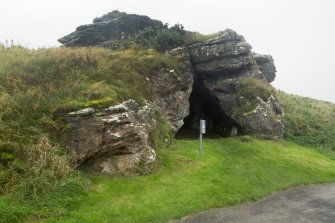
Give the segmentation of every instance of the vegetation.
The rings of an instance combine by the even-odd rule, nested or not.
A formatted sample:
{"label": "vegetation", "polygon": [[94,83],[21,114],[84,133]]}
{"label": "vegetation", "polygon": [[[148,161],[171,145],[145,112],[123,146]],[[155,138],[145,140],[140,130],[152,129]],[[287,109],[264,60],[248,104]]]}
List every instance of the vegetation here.
{"label": "vegetation", "polygon": [[[86,195],[81,195],[71,206],[67,205],[62,209],[62,213],[48,213],[50,217],[40,222],[159,222],[163,222],[212,207],[219,207],[237,204],[250,200],[254,200],[268,195],[276,191],[294,185],[335,181],[335,161],[311,149],[288,142],[276,142],[248,137],[236,137],[223,139],[204,140],[204,153],[201,157],[198,152],[198,140],[187,140],[175,141],[171,148],[159,150],[160,164],[158,169],[150,175],[127,178],[111,178],[89,176],[92,182],[86,189]],[[25,220],[29,222],[35,222],[39,219],[29,205],[16,202],[11,204],[12,210],[21,210],[27,215],[34,216]],[[50,195],[48,202],[52,203],[58,196]],[[11,210],[5,209],[2,215],[9,216]],[[68,194],[56,194],[66,199]],[[3,206],[9,201],[1,199]],[[74,187],[74,193],[78,193]],[[25,205],[26,209],[20,208]]]}
{"label": "vegetation", "polygon": [[107,22],[127,15],[127,13],[118,11],[119,10],[114,10],[108,13],[103,15],[104,16],[94,18],[93,21],[93,23]]}
{"label": "vegetation", "polygon": [[243,77],[245,78],[241,78],[237,87],[236,92],[237,97],[241,97],[242,96],[247,99],[250,100],[254,100],[258,97],[262,98],[265,102],[271,95],[276,95],[276,92],[274,88],[266,82],[257,79],[252,77]]}
{"label": "vegetation", "polygon": [[166,51],[164,50],[175,48],[184,44],[184,36],[186,32],[185,31],[183,26],[179,24],[177,24],[171,27],[168,27],[168,23],[159,27],[149,27],[139,32],[135,37],[134,42],[142,46],[150,48],[154,48],[160,51]]}
{"label": "vegetation", "polygon": [[183,26],[179,24],[169,27],[169,24],[159,24],[161,25],[150,26],[144,29],[139,31],[133,35],[128,35],[123,38],[119,39],[115,39],[102,43],[101,46],[107,48],[115,50],[128,49],[133,47],[144,48],[148,49],[149,48],[155,49],[159,51],[163,52],[167,50],[172,49],[185,44],[185,36],[186,32]]}
{"label": "vegetation", "polygon": [[285,132],[284,136],[286,139],[294,141],[300,144],[315,148],[319,151],[322,152],[335,159],[335,105],[329,102],[316,100],[310,98],[287,94],[283,92],[279,92],[278,96],[280,101],[281,107],[282,105],[285,115]]}
{"label": "vegetation", "polygon": [[239,84],[236,87],[236,95],[238,98],[242,97],[246,99],[246,104],[233,109],[233,114],[235,118],[241,117],[244,114],[252,111],[256,108],[259,103],[257,99],[258,96],[266,102],[271,95],[276,95],[276,92],[274,88],[266,82],[250,77],[244,77],[239,80]]}
{"label": "vegetation", "polygon": [[162,115],[158,112],[156,112],[157,121],[157,125],[155,129],[150,133],[150,139],[151,146],[152,146],[157,149],[164,148],[165,148],[173,142],[174,137],[167,122],[163,119]]}
{"label": "vegetation", "polygon": [[[132,28],[128,28],[127,31],[123,32],[120,38],[114,38],[104,42],[99,45],[105,48],[116,50],[122,50],[135,47],[146,48],[152,48],[162,52],[184,45],[188,45],[199,42],[204,42],[210,39],[221,35],[223,31],[208,35],[204,35],[196,32],[190,32],[185,30],[183,25],[178,23],[171,26],[167,23],[163,24],[161,21],[153,20],[147,17],[124,13],[115,10],[93,20],[93,24],[104,22],[108,22],[117,19],[120,26],[126,26],[135,21],[140,24],[145,24],[145,28],[141,30],[135,30]],[[131,16],[135,20],[129,20]]]}
{"label": "vegetation", "polygon": [[[178,59],[151,49],[133,48],[122,51],[114,51],[98,48],[64,48],[31,50],[16,46],[7,47],[0,45],[0,222],[79,222],[161,222],[212,207],[226,206],[260,198],[280,189],[299,184],[335,181],[335,161],[328,157],[334,158],[334,127],[335,108],[333,104],[280,93],[279,98],[286,114],[286,129],[285,138],[307,146],[311,149],[289,142],[277,142],[261,140],[249,137],[209,140],[204,141],[205,156],[199,157],[197,150],[197,141],[174,141],[167,125],[162,118],[158,118],[157,128],[151,134],[150,141],[158,150],[159,164],[151,175],[126,178],[110,178],[84,175],[73,170],[71,164],[72,155],[65,149],[70,130],[63,117],[68,112],[85,107],[106,107],[131,98],[143,105],[145,99],[154,99],[147,85],[146,78],[156,74],[163,66],[178,71],[180,64]],[[274,89],[252,79],[242,79],[237,90],[239,96],[250,97],[253,93],[265,98],[273,93]],[[184,27],[177,27],[173,32],[180,32]],[[317,153],[313,148],[323,152],[324,154]],[[149,42],[148,47],[154,46],[153,42]],[[153,41],[157,41],[158,30]]]}
{"label": "vegetation", "polygon": [[179,46],[187,46],[195,43],[204,42],[210,39],[220,36],[223,32],[223,31],[207,35],[202,34],[195,32],[191,32],[184,30],[183,25],[177,23],[173,26],[169,26],[168,24],[160,24],[162,25],[152,27],[152,26],[146,28],[138,32],[133,36],[130,35],[123,39],[116,39],[105,42],[101,44],[102,47],[111,49],[116,50],[120,50],[128,49],[133,47],[146,48],[152,48],[162,52],[175,48]]}
{"label": "vegetation", "polygon": [[0,195],[12,193],[13,197],[21,202],[26,199],[34,202],[44,208],[42,200],[50,193],[58,191],[62,188],[72,187],[78,181],[77,187],[83,187],[79,180],[73,180],[78,177],[71,169],[71,156],[65,148],[69,129],[63,117],[65,113],[84,107],[105,107],[132,98],[142,105],[145,99],[153,99],[145,78],[155,74],[157,70],[166,67],[177,70],[179,66],[179,60],[152,50],[137,50],[113,51],[95,48],[65,48],[30,50],[17,46],[7,47],[0,45]]}

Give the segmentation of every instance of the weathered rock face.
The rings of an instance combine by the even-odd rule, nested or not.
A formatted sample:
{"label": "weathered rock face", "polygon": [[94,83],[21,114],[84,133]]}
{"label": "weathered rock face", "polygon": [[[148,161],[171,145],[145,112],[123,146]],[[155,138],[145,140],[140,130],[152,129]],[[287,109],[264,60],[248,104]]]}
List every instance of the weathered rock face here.
{"label": "weathered rock face", "polygon": [[119,105],[102,110],[97,110],[92,108],[88,108],[73,112],[68,114],[67,119],[72,129],[72,138],[70,144],[70,148],[74,148],[78,167],[92,171],[112,175],[132,175],[137,173],[139,169],[148,169],[155,160],[155,151],[149,146],[149,136],[156,126],[156,117],[155,112],[158,110],[169,125],[172,132],[178,131],[183,124],[183,120],[189,113],[189,98],[192,90],[193,78],[193,74],[189,54],[185,48],[179,48],[170,53],[180,58],[183,62],[182,67],[177,70],[173,70],[168,68],[161,69],[157,74],[147,78],[148,84],[155,96],[155,100],[141,108],[135,101],[131,100],[125,102]]}
{"label": "weathered rock face", "polygon": [[152,90],[156,96],[155,104],[157,109],[163,116],[169,124],[172,131],[177,132],[181,128],[184,123],[183,120],[189,113],[189,98],[192,90],[193,80],[193,73],[191,64],[188,52],[185,48],[178,48],[170,53],[176,56],[180,57],[183,62],[183,67],[177,71],[170,69],[163,69],[153,76],[149,82]]}
{"label": "weathered rock face", "polygon": [[189,51],[195,72],[195,82],[191,98],[191,117],[186,118],[188,125],[194,127],[200,118],[206,119],[210,129],[224,136],[248,134],[269,138],[281,138],[284,130],[284,116],[281,110],[278,102],[275,96],[275,92],[268,83],[274,79],[276,70],[271,56],[262,55],[256,54],[251,51],[251,46],[246,42],[244,38],[232,30],[225,30],[221,36],[203,43],[194,44],[189,47]]}
{"label": "weathered rock face", "polygon": [[99,18],[94,19],[93,24],[84,25],[77,27],[76,31],[70,34],[59,39],[58,41],[66,46],[89,46],[98,45],[103,43],[112,39],[120,39],[125,38],[130,35],[134,35],[137,31],[145,29],[147,27],[153,27],[158,26],[163,24],[159,20],[153,20],[146,16],[142,16],[133,14],[128,14],[117,11],[114,11]]}
{"label": "weathered rock face", "polygon": [[195,68],[196,72],[200,74],[204,73],[208,75],[209,74],[221,72],[221,76],[224,71],[227,74],[232,73],[229,71],[236,71],[247,68],[254,64],[254,60],[251,51],[251,46],[244,40],[243,36],[239,35],[235,32],[231,30],[226,30],[222,35],[216,38],[210,40],[205,43],[200,43],[192,45],[189,48],[190,55]]}
{"label": "weathered rock face", "polygon": [[238,117],[234,117],[246,133],[255,135],[259,136],[263,138],[273,138],[278,139],[282,137],[284,132],[284,121],[283,123],[284,116],[280,106],[277,99],[272,95],[271,95],[265,100],[260,97],[255,98],[258,100],[257,107],[249,112],[245,112]]}
{"label": "weathered rock face", "polygon": [[276,68],[274,64],[274,61],[271,55],[262,55],[254,53],[254,57],[259,68],[262,73],[268,82],[270,83],[275,79],[276,75]]}
{"label": "weathered rock face", "polygon": [[152,104],[148,104],[141,108],[134,100],[129,100],[124,103],[101,110],[96,110],[92,108],[88,108],[74,112],[68,114],[67,119],[72,129],[72,137],[70,147],[75,149],[77,166],[80,168],[86,168],[91,171],[114,175],[117,174],[128,175],[135,174],[141,168],[148,168],[155,160],[156,156],[155,152],[150,146],[148,142],[149,133],[156,127],[155,111]]}

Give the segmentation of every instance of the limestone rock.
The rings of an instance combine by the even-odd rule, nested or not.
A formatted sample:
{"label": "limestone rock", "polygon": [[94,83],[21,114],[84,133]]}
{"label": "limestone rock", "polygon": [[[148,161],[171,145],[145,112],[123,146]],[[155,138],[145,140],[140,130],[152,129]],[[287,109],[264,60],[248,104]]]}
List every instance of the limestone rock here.
{"label": "limestone rock", "polygon": [[152,104],[149,103],[141,108],[134,100],[129,100],[124,103],[101,110],[97,110],[88,108],[74,112],[68,114],[67,119],[72,129],[72,136],[70,144],[70,148],[75,149],[77,167],[96,172],[115,175],[116,174],[129,175],[136,174],[141,164],[141,168],[148,168],[155,160],[156,156],[155,152],[150,146],[148,142],[149,133],[156,127],[155,111]]}

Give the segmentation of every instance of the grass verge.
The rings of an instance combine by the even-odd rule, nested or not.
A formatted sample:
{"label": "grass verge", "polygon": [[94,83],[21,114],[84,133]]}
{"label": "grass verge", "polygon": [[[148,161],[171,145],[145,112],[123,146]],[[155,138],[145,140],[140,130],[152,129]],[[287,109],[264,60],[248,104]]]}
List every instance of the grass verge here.
{"label": "grass verge", "polygon": [[[204,154],[201,158],[198,153],[198,142],[194,140],[184,140],[176,141],[170,149],[161,150],[159,155],[161,164],[159,169],[150,175],[127,178],[120,178],[92,177],[92,184],[87,190],[87,195],[81,202],[74,204],[70,210],[65,211],[63,215],[42,220],[42,222],[111,222],[115,223],[122,222],[164,222],[187,215],[191,213],[211,208],[233,205],[267,196],[275,191],[299,184],[308,184],[335,181],[335,161],[311,149],[289,142],[277,142],[246,137],[236,138],[204,140]],[[31,222],[37,219],[27,221]]]}

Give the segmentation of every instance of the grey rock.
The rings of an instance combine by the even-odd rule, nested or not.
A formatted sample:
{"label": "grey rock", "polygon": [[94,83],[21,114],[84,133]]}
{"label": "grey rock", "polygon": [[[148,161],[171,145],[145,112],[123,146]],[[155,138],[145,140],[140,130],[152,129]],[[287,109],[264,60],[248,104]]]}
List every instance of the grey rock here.
{"label": "grey rock", "polygon": [[[247,43],[243,37],[232,30],[227,29],[218,37],[203,43],[192,44],[188,49],[195,72],[195,82],[193,91],[199,91],[191,96],[191,113],[192,115],[190,123],[194,123],[201,118],[205,118],[208,122],[210,128],[224,136],[235,135],[249,134],[267,138],[282,138],[284,129],[284,117],[277,99],[274,95],[268,82],[274,81],[276,69],[271,56],[256,54],[251,51],[251,46]],[[248,86],[244,86],[244,90],[240,90],[242,81],[248,79]],[[248,89],[253,89],[253,92],[248,92]],[[263,99],[259,94],[263,94]]]}
{"label": "grey rock", "polygon": [[157,109],[169,123],[170,127],[173,132],[177,132],[181,128],[183,124],[183,120],[189,113],[189,98],[192,90],[193,80],[193,73],[189,55],[187,50],[184,48],[177,48],[170,52],[173,55],[177,56],[181,58],[183,67],[177,72],[171,69],[166,68],[161,70],[150,79],[150,86],[152,90],[156,96],[155,104]]}
{"label": "grey rock", "polygon": [[97,111],[93,108],[84,108],[86,109],[77,110],[79,111],[72,112],[67,115],[71,116],[77,116],[79,117],[88,116],[93,114]]}
{"label": "grey rock", "polygon": [[246,134],[250,134],[258,136],[264,138],[274,139],[278,139],[282,138],[284,131],[284,115],[279,105],[278,100],[273,96],[275,95],[271,95],[268,99],[264,101],[261,97],[256,97],[259,102],[254,110],[242,114],[238,117],[235,117],[237,122],[242,127]]}
{"label": "grey rock", "polygon": [[243,69],[255,64],[253,56],[251,52],[251,47],[245,40],[243,36],[239,35],[233,30],[228,29],[223,32],[222,36],[210,40],[204,43],[199,43],[189,46],[189,50],[191,57],[195,70],[199,73],[207,73],[205,74],[221,72],[228,73],[232,71],[237,70]]}
{"label": "grey rock", "polygon": [[77,27],[75,31],[72,33],[59,39],[58,41],[66,46],[95,46],[103,43],[112,39],[119,39],[126,38],[133,35],[137,32],[146,28],[147,27],[152,27],[162,25],[161,21],[153,20],[146,16],[142,16],[133,14],[122,13],[118,11],[114,11],[99,18],[94,19],[94,23]]}
{"label": "grey rock", "polygon": [[149,169],[151,164],[155,161],[156,155],[155,151],[150,146],[148,140],[150,132],[156,127],[155,110],[152,104],[149,103],[141,108],[134,100],[129,100],[121,104],[111,107],[102,111],[97,110],[89,116],[81,116],[82,112],[76,112],[70,113],[67,119],[72,129],[72,135],[70,144],[70,148],[75,150],[76,165],[82,169],[87,169],[94,172],[102,173],[112,175],[132,175],[137,173],[140,168]]}
{"label": "grey rock", "polygon": [[276,68],[274,64],[274,61],[271,55],[263,55],[254,53],[254,57],[259,68],[262,73],[265,77],[268,82],[270,83],[275,79],[276,75]]}

